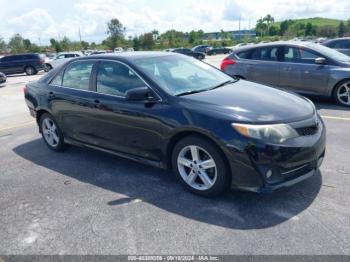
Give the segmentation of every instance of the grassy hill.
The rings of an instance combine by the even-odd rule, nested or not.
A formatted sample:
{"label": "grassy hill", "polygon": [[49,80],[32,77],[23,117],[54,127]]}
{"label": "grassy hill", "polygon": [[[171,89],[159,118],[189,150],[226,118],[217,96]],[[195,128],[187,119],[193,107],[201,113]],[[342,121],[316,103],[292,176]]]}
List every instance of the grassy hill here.
{"label": "grassy hill", "polygon": [[[343,20],[335,19],[316,17],[312,18],[298,19],[293,19],[294,22],[295,20],[295,24],[306,24],[309,22],[314,26],[324,26],[329,25],[334,26],[338,26],[341,21],[346,22]],[[282,21],[277,21],[279,22],[274,23],[274,25],[279,26],[281,22]]]}

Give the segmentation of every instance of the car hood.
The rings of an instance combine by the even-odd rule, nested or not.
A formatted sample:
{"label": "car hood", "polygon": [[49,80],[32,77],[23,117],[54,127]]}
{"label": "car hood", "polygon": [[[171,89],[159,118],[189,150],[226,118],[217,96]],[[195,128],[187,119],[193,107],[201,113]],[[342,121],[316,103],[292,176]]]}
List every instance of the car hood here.
{"label": "car hood", "polygon": [[224,115],[226,117],[230,117],[233,121],[251,123],[266,123],[291,122],[303,120],[310,118],[315,114],[314,105],[306,99],[300,96],[284,91],[258,84],[242,80],[239,80],[238,82],[208,91],[182,96],[181,101],[189,108],[207,113]]}

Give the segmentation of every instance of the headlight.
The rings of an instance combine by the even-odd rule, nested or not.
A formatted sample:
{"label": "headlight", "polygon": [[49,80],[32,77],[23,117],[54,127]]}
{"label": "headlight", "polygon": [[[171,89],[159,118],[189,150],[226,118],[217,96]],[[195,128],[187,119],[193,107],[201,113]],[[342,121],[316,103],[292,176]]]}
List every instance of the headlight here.
{"label": "headlight", "polygon": [[290,126],[286,124],[264,125],[259,125],[239,124],[232,124],[235,130],[239,132],[241,135],[252,138],[268,141],[274,143],[282,143],[288,139],[297,137],[299,136],[295,129]]}

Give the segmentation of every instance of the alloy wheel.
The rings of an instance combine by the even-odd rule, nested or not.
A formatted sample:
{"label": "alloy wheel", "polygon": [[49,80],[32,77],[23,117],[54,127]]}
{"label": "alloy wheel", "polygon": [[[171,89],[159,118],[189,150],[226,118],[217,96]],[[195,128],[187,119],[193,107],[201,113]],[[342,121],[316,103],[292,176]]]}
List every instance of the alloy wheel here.
{"label": "alloy wheel", "polygon": [[346,105],[350,106],[350,82],[344,82],[337,90],[337,98],[340,103]]}
{"label": "alloy wheel", "polygon": [[178,155],[177,162],[178,169],[181,176],[184,181],[190,186],[195,189],[200,190],[207,190],[211,188],[215,184],[217,177],[217,167],[215,162],[213,158],[207,151],[200,147],[194,145],[190,145],[183,148]]}
{"label": "alloy wheel", "polygon": [[55,124],[52,119],[46,118],[42,121],[42,130],[45,141],[52,147],[57,147],[60,141],[57,128]]}

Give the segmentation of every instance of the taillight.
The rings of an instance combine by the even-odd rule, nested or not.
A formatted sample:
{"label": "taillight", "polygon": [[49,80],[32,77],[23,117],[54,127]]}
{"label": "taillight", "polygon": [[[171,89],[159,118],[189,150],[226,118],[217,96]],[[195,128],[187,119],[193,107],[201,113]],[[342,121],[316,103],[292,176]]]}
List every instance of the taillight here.
{"label": "taillight", "polygon": [[25,93],[27,92],[27,86],[24,86],[22,90],[23,90],[24,94]]}
{"label": "taillight", "polygon": [[224,71],[228,65],[232,65],[236,64],[236,61],[233,59],[229,57],[227,57],[222,61],[221,66],[221,70]]}
{"label": "taillight", "polygon": [[45,60],[41,59],[39,61],[40,64],[44,64],[45,62]]}

